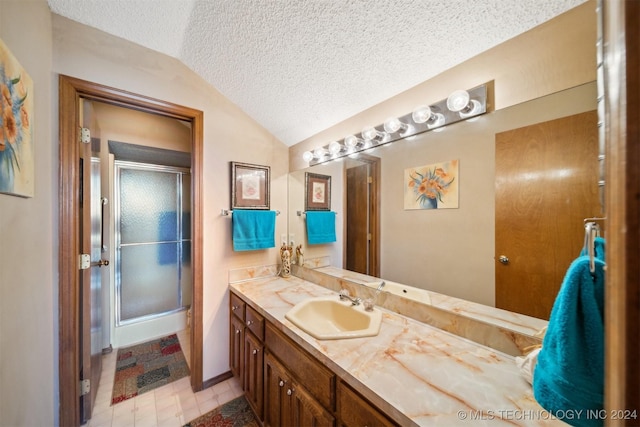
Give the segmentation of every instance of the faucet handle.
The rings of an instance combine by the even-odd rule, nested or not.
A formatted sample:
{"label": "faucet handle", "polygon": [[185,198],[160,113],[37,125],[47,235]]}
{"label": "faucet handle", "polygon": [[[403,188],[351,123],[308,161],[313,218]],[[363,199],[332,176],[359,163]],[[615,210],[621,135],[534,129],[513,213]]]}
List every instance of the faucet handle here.
{"label": "faucet handle", "polygon": [[344,296],[348,297],[350,296],[350,292],[346,289],[341,289],[339,293],[340,296]]}

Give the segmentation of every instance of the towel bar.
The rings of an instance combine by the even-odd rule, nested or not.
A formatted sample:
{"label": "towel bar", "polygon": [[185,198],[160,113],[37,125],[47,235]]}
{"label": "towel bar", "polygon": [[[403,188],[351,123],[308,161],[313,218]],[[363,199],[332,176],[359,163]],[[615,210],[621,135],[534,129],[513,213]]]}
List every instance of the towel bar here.
{"label": "towel bar", "polygon": [[[297,213],[297,216],[306,216],[306,211],[303,211],[299,210],[295,213]],[[337,216],[337,212],[333,212],[336,213]]]}
{"label": "towel bar", "polygon": [[[221,215],[224,216],[230,216],[233,214],[233,210],[223,209],[221,211]],[[280,211],[278,210],[276,210],[276,215],[280,215]]]}

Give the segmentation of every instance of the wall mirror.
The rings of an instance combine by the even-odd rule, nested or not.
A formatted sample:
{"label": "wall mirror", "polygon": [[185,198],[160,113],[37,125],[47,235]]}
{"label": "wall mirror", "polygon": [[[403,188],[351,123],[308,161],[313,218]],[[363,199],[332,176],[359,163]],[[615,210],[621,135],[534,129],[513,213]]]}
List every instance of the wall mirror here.
{"label": "wall mirror", "polygon": [[[596,107],[596,83],[592,82],[487,114],[476,119],[451,125],[438,132],[431,131],[368,151],[366,158],[339,160],[291,172],[289,178],[289,236],[305,248],[305,259],[327,256],[332,266],[350,270],[471,301],[547,319],[565,271],[583,247],[584,218],[602,215],[598,182],[598,133]],[[459,161],[459,207],[455,209],[404,210],[405,169],[452,160]],[[304,181],[305,171],[332,176],[332,210],[337,213],[336,230],[338,242],[328,245],[306,245],[304,217],[296,212],[304,209]],[[372,215],[368,211],[353,223],[348,212],[362,211],[351,207],[354,198],[373,198],[380,210]],[[379,257],[370,245],[356,251],[350,247],[348,233],[363,233],[365,237],[379,242]],[[353,187],[352,169],[375,173],[376,184]],[[372,236],[368,225],[375,225],[379,222],[379,231]],[[554,140],[561,148],[556,152],[549,148]],[[365,261],[354,261],[353,257],[365,257]],[[507,262],[500,262],[501,256],[507,257]]]}

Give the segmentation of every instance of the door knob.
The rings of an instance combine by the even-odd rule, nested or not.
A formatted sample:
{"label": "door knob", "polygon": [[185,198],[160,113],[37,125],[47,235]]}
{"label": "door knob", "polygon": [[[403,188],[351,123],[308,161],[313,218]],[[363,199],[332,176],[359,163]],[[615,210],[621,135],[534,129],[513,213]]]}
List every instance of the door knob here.
{"label": "door knob", "polygon": [[505,265],[509,264],[509,259],[508,257],[504,255],[500,255],[499,258],[499,262]]}

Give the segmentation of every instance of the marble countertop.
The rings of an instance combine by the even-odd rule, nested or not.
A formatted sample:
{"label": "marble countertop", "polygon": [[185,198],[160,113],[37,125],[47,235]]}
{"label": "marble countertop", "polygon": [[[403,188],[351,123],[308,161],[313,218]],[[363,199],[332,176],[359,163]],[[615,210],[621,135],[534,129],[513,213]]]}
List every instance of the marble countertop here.
{"label": "marble countertop", "polygon": [[374,337],[337,340],[317,340],[285,319],[285,314],[296,304],[308,298],[338,294],[326,288],[293,276],[289,278],[274,277],[231,283],[230,288],[244,297],[248,303],[278,328],[340,376],[363,395],[402,425],[426,426],[491,425],[531,426],[536,425],[566,425],[542,409],[533,398],[531,386],[519,372],[513,357],[405,316],[383,309],[383,321],[379,335]]}

